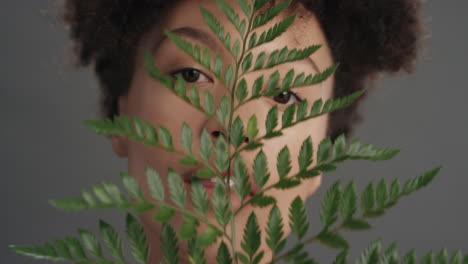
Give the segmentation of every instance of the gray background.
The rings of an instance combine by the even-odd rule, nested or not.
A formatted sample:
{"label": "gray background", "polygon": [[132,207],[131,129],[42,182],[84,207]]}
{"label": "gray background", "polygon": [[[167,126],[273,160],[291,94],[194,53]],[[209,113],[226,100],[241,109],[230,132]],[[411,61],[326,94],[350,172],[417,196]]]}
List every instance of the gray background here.
{"label": "gray background", "polygon": [[[87,212],[75,214],[56,211],[47,204],[47,199],[72,197],[82,190],[103,181],[117,182],[119,171],[126,171],[126,160],[116,158],[107,139],[93,134],[82,125],[83,120],[96,118],[97,108],[97,87],[94,77],[88,69],[75,70],[71,64],[71,50],[64,28],[57,19],[50,0],[15,0],[4,4],[0,11],[0,34],[3,38],[0,44],[2,55],[0,85],[0,112],[3,116],[0,132],[2,143],[0,157],[2,176],[0,193],[4,206],[0,220],[0,263],[42,263],[12,254],[7,248],[8,244],[38,244],[68,235],[76,235],[76,228],[81,227],[96,230],[97,218],[103,218],[123,229],[123,215],[116,213]],[[402,181],[442,164],[443,169],[431,186],[403,200],[383,217],[372,221],[374,228],[371,232],[345,233],[353,245],[352,256],[356,256],[371,241],[382,237],[385,247],[395,240],[403,252],[415,247],[420,256],[427,251],[447,247],[450,253],[459,248],[468,253],[468,191],[468,165],[466,153],[468,149],[468,113],[465,102],[468,98],[466,71],[468,37],[466,32],[468,1],[427,1],[424,5],[426,23],[432,32],[427,40],[428,45],[418,64],[418,71],[409,76],[385,77],[373,91],[363,106],[365,121],[359,125],[355,133],[363,142],[403,150],[395,159],[382,163],[352,162],[340,167],[338,171],[325,177],[323,187],[308,203],[314,231],[319,230],[318,215],[319,202],[325,191],[338,177],[346,181],[356,177],[360,191],[371,180],[376,182],[383,177],[389,179],[399,177]],[[314,244],[311,249],[318,259],[326,264],[336,252]]]}

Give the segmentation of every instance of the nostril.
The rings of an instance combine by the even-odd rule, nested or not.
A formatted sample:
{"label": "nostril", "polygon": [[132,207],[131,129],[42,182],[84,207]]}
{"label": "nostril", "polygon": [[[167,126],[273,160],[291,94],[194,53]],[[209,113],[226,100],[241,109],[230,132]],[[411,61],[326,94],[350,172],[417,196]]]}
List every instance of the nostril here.
{"label": "nostril", "polygon": [[244,142],[248,144],[250,141],[248,137],[245,137]]}

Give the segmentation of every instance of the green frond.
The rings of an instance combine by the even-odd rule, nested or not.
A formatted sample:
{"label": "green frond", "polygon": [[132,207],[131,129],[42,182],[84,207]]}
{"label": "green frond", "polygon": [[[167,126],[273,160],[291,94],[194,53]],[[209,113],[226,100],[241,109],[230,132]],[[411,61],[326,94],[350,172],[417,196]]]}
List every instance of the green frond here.
{"label": "green frond", "polygon": [[369,264],[373,263],[377,264],[381,253],[381,242],[382,241],[379,240],[372,242],[364,251],[361,255],[356,264]]}
{"label": "green frond", "polygon": [[[321,48],[321,45],[313,45],[306,48],[299,50],[296,49],[290,50],[286,47],[283,47],[280,51],[280,49],[275,50],[272,52],[267,60],[265,52],[261,52],[257,57],[254,64],[253,71],[265,69],[269,69],[279,65],[291,62],[298,61],[308,58],[319,49]],[[302,75],[298,75],[295,80],[296,85],[300,85],[303,80],[304,75],[302,72]],[[330,72],[326,72],[327,76]]]}
{"label": "green frond", "polygon": [[349,244],[346,239],[339,234],[337,233],[325,231],[319,234],[317,238],[320,243],[326,246],[333,248],[341,249],[345,249],[349,248]]}
{"label": "green frond", "polygon": [[188,256],[190,264],[206,264],[205,251],[205,250],[198,247],[197,248],[196,242],[196,238],[193,238],[188,241],[189,256]]}
{"label": "green frond", "polygon": [[416,264],[416,254],[414,249],[413,249],[407,253],[402,259],[401,263],[404,264]]}
{"label": "green frond", "polygon": [[238,115],[234,121],[231,130],[230,138],[231,142],[236,149],[244,142],[245,137],[244,130],[244,126],[242,121],[240,117]]}
{"label": "green frond", "polygon": [[221,10],[232,24],[240,35],[242,37],[244,36],[246,28],[246,24],[245,20],[240,21],[239,15],[235,12],[233,8],[223,0],[216,0],[216,3]]}
{"label": "green frond", "polygon": [[193,179],[192,178],[191,185],[191,196],[194,210],[204,218],[209,208],[208,196],[206,191],[200,181]]}
{"label": "green frond", "polygon": [[249,216],[247,223],[244,229],[244,233],[243,238],[241,244],[241,246],[243,250],[247,255],[250,261],[253,259],[259,248],[261,243],[261,231],[260,231],[257,218],[254,212],[252,212]]}
{"label": "green frond", "polygon": [[156,200],[161,202],[164,201],[165,194],[164,192],[164,188],[163,184],[159,175],[155,170],[150,167],[147,167],[146,172],[147,181],[151,196]]}
{"label": "green frond", "polygon": [[216,114],[220,123],[221,123],[224,127],[228,118],[230,110],[229,100],[227,96],[225,95],[223,95],[220,101]]}
{"label": "green frond", "polygon": [[245,79],[243,77],[239,82],[236,91],[236,98],[238,102],[238,104],[240,104],[245,100],[248,95],[247,87],[247,83]]}
{"label": "green frond", "polygon": [[204,232],[203,232],[197,237],[196,242],[196,246],[200,248],[205,248],[211,245],[217,241],[218,237],[222,235],[222,232],[215,227],[211,225],[209,225]]}
{"label": "green frond", "polygon": [[267,135],[273,132],[273,130],[277,127],[278,123],[278,108],[276,105],[269,110],[267,116],[265,123],[266,133]]}
{"label": "green frond", "polygon": [[84,246],[89,253],[93,256],[100,258],[104,258],[102,248],[97,239],[90,231],[82,229],[79,229],[79,234]]}
{"label": "green frond", "polygon": [[348,262],[348,251],[346,250],[344,250],[340,252],[335,259],[333,263],[334,264],[347,264]]}
{"label": "green frond", "polygon": [[200,140],[200,148],[199,153],[203,160],[207,162],[210,162],[212,150],[212,141],[210,136],[204,127]]}
{"label": "green frond", "polygon": [[272,196],[268,196],[261,192],[262,193],[256,193],[258,194],[254,195],[250,201],[250,204],[254,207],[258,207],[263,208],[277,203],[277,200]]}
{"label": "green frond", "polygon": [[337,215],[339,208],[342,195],[341,186],[339,181],[336,181],[329,190],[328,190],[323,199],[320,214],[320,219],[324,230],[327,230],[329,226],[333,225],[336,221],[338,217]]}
{"label": "green frond", "polygon": [[259,190],[265,185],[268,180],[270,176],[270,174],[268,170],[268,166],[267,159],[265,154],[262,150],[257,153],[255,160],[254,158],[253,170],[254,172],[253,177],[257,186]]}
{"label": "green frond", "polygon": [[256,16],[253,21],[252,30],[259,27],[264,25],[270,21],[277,16],[289,6],[292,0],[288,0],[276,5],[264,13],[264,14]]}
{"label": "green frond", "polygon": [[247,128],[247,136],[251,142],[252,141],[253,141],[258,134],[259,131],[258,128],[257,118],[255,114],[254,114],[249,118]]}
{"label": "green frond", "polygon": [[238,153],[235,157],[234,162],[234,176],[232,179],[234,182],[234,191],[239,197],[242,203],[244,200],[249,194],[251,192],[252,186],[249,180],[248,172],[246,166],[244,162],[239,154]]}
{"label": "green frond", "polygon": [[261,9],[269,0],[253,0],[254,6],[254,10],[255,12]]}
{"label": "green frond", "polygon": [[294,104],[292,104],[285,109],[282,115],[282,129],[292,126],[296,109],[296,105]]}
{"label": "green frond", "polygon": [[313,146],[311,136],[310,136],[305,140],[304,140],[302,145],[301,146],[299,154],[298,161],[300,171],[305,171],[312,164],[313,158]]}
{"label": "green frond", "polygon": [[163,75],[157,68],[154,63],[154,59],[149,51],[145,51],[144,54],[144,65],[147,72],[152,78],[159,81],[165,86],[169,89],[172,90],[174,89],[173,79],[168,76]]}
{"label": "green frond", "polygon": [[146,264],[148,260],[149,254],[149,247],[147,244],[147,239],[142,227],[139,222],[135,217],[130,214],[127,214],[126,223],[126,231],[128,239],[130,244],[131,252],[133,257],[138,263],[142,264]]}
{"label": "green frond", "polygon": [[266,43],[273,41],[274,39],[278,37],[288,29],[292,24],[295,20],[296,15],[292,15],[277,23],[266,31],[262,32],[256,43],[252,48],[254,48]]}
{"label": "green frond", "polygon": [[177,206],[181,208],[185,208],[186,196],[185,185],[180,176],[174,169],[170,168],[168,170],[167,178],[168,186],[170,194],[171,199]]}
{"label": "green frond", "polygon": [[290,206],[289,211],[289,224],[293,233],[297,236],[300,241],[307,233],[309,227],[309,223],[307,215],[304,204],[302,200],[298,195],[293,201]]}
{"label": "green frond", "polygon": [[228,248],[224,242],[223,240],[218,248],[216,259],[217,263],[220,264],[230,264],[232,263],[232,259]]}
{"label": "green frond", "polygon": [[40,260],[46,260],[54,262],[65,262],[72,258],[67,256],[63,257],[58,254],[57,253],[54,248],[49,246],[45,247],[35,246],[37,247],[9,245],[11,246],[8,247],[14,252],[19,255]]}
{"label": "green frond", "polygon": [[267,235],[266,240],[267,245],[271,249],[273,254],[277,254],[279,252],[285,247],[286,243],[286,239],[283,239],[284,234],[283,229],[284,228],[283,224],[283,220],[280,212],[277,206],[275,204],[270,211],[267,224],[266,231],[265,229]]}
{"label": "green frond", "polygon": [[216,169],[222,174],[228,169],[229,163],[229,151],[227,143],[224,137],[225,136],[220,136],[216,139],[215,148],[215,157],[214,161]]}
{"label": "green frond", "polygon": [[188,240],[193,238],[196,237],[197,233],[197,227],[199,226],[199,222],[197,218],[190,215],[184,215],[184,219],[179,231],[179,236],[180,240]]}
{"label": "green frond", "polygon": [[250,6],[247,0],[236,0],[239,5],[241,8],[245,16],[248,18],[251,16],[252,8],[251,4]]}
{"label": "green frond", "polygon": [[289,150],[287,146],[284,146],[280,151],[277,156],[277,169],[280,179],[284,179],[288,174],[291,170],[291,163],[290,154]]}
{"label": "green frond", "polygon": [[141,190],[138,183],[135,178],[128,173],[126,172],[121,172],[120,174],[121,180],[125,189],[126,189],[130,196],[135,199],[140,201],[144,200],[144,198]]}
{"label": "green frond", "polygon": [[161,205],[153,216],[153,220],[156,222],[160,222],[165,223],[171,219],[175,214],[175,210],[173,208],[166,205]]}
{"label": "green frond", "polygon": [[102,220],[100,220],[99,223],[99,228],[102,239],[103,240],[105,245],[106,245],[109,252],[112,256],[121,261],[124,261],[124,256],[122,246],[122,242],[118,234],[112,225],[109,224]]}
{"label": "green frond", "polygon": [[413,179],[411,179],[406,182],[405,183],[402,191],[402,195],[408,195],[430,184],[437,174],[438,174],[442,167],[437,167]]}
{"label": "green frond", "polygon": [[218,20],[211,12],[206,9],[200,6],[200,10],[202,14],[204,20],[214,34],[223,44],[226,49],[234,56],[234,55],[231,49],[231,38],[229,34],[226,34],[224,27],[222,26]]}
{"label": "green frond", "polygon": [[212,204],[215,217],[216,221],[223,227],[225,227],[228,223],[230,219],[230,210],[228,202],[226,196],[226,191],[221,180],[218,179],[215,184],[212,196]]}
{"label": "green frond", "polygon": [[369,215],[373,210],[375,205],[376,196],[374,187],[375,186],[371,183],[367,185],[367,186],[364,190],[361,197],[361,205],[363,212],[365,216]]}
{"label": "green frond", "polygon": [[164,261],[168,264],[178,264],[179,262],[179,255],[178,257],[179,250],[177,238],[175,232],[171,226],[170,224],[163,224],[160,239],[161,243],[160,245]]}
{"label": "green frond", "polygon": [[357,195],[356,186],[354,181],[351,181],[346,187],[344,191],[342,196],[340,209],[342,217],[343,218],[345,222],[352,219],[355,214],[357,210]]}

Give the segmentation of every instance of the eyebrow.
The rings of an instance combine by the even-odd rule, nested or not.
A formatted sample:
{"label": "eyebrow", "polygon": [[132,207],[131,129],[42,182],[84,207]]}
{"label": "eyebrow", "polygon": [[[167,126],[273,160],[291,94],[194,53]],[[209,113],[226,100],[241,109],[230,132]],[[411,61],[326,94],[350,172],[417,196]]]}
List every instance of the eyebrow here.
{"label": "eyebrow", "polygon": [[[180,36],[186,37],[204,44],[205,45],[215,51],[219,54],[225,50],[219,44],[218,40],[214,38],[211,34],[203,30],[191,27],[181,27],[169,31]],[[308,57],[306,59],[306,63],[312,66],[312,68],[318,72],[321,72],[315,61],[312,58]],[[154,45],[153,52],[155,52],[164,41],[168,40],[168,37],[164,34]],[[266,54],[268,57],[272,54]]]}

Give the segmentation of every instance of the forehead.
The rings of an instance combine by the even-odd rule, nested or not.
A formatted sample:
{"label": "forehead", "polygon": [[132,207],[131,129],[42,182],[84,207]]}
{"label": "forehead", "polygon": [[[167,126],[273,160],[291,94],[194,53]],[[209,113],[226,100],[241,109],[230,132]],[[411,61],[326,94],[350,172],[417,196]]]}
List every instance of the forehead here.
{"label": "forehead", "polygon": [[[317,52],[311,55],[320,70],[329,67],[332,63],[328,45],[320,25],[314,14],[303,9],[296,17],[295,21],[288,29],[288,30],[272,41],[264,44],[252,50],[254,56],[261,52],[269,53],[287,46],[289,50],[296,49],[303,49],[312,45],[322,45],[322,48]],[[214,35],[204,20],[199,7],[203,7],[208,10],[216,17],[227,33],[230,33],[232,40],[236,39],[240,39],[240,36],[224,14],[217,6],[216,1],[210,0],[182,0],[173,6],[165,15],[164,20],[156,30],[155,34],[152,34],[156,43],[165,39],[163,29],[173,31],[182,28],[190,27],[206,33],[216,39]],[[294,12],[283,12],[266,24],[254,30],[259,37],[262,32],[266,31],[288,16],[294,14]],[[238,5],[236,0],[225,0],[240,16],[241,20],[246,19]],[[222,47],[221,42],[215,41],[218,46]],[[222,52],[222,49],[212,49],[218,52]]]}

